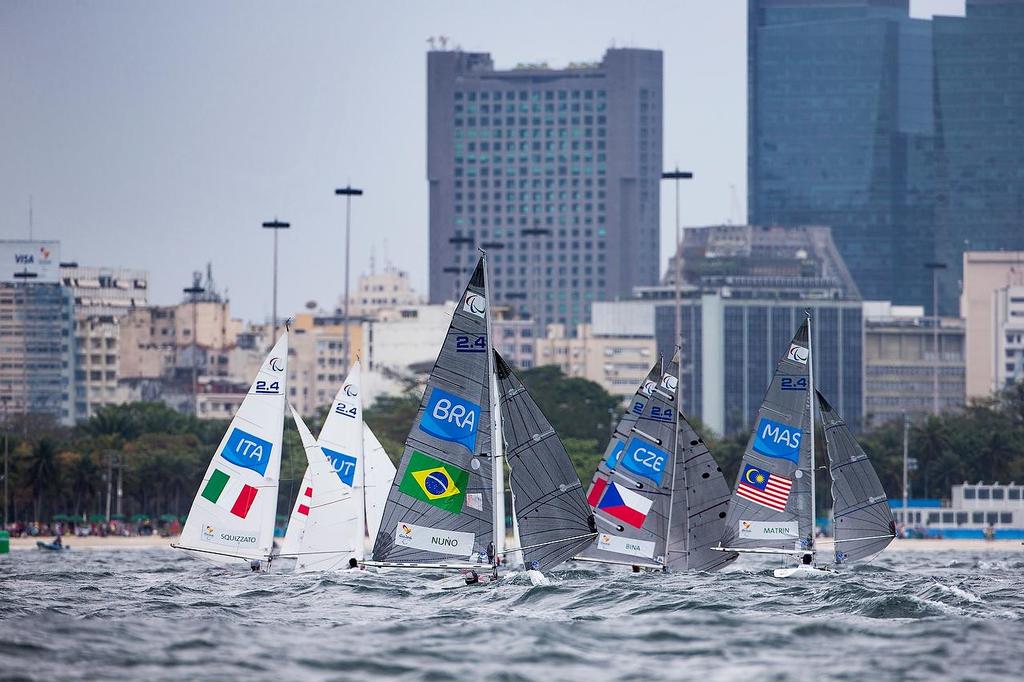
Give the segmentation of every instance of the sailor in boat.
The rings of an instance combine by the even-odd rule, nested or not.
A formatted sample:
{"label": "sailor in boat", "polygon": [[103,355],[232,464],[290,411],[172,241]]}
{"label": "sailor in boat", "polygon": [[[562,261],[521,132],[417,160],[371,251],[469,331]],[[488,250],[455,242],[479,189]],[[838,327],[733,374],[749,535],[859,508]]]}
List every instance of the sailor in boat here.
{"label": "sailor in boat", "polygon": [[805,553],[802,558],[803,565],[811,566],[813,557],[811,553]]}
{"label": "sailor in boat", "polygon": [[62,536],[58,533],[55,537],[53,542],[53,546],[59,549],[63,549]]}
{"label": "sailor in boat", "polygon": [[262,562],[258,559],[252,559],[250,562],[250,566],[251,572],[259,572],[261,569],[261,564]]}

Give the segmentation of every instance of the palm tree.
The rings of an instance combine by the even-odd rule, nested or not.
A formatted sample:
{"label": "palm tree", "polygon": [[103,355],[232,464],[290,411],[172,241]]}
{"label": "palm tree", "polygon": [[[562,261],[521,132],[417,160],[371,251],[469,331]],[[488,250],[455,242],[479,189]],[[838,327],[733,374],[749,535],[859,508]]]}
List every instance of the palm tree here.
{"label": "palm tree", "polygon": [[37,442],[31,453],[25,475],[25,480],[32,492],[33,498],[35,520],[39,520],[41,515],[42,500],[57,487],[58,468],[56,448],[50,438],[44,438]]}

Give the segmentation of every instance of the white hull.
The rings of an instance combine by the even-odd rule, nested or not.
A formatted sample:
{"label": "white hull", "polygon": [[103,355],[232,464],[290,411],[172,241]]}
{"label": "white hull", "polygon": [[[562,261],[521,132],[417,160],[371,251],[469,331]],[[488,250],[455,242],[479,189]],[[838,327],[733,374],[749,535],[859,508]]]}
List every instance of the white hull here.
{"label": "white hull", "polygon": [[835,575],[834,570],[804,565],[800,565],[795,567],[789,568],[775,569],[773,573],[776,578],[793,578],[800,579],[830,577]]}

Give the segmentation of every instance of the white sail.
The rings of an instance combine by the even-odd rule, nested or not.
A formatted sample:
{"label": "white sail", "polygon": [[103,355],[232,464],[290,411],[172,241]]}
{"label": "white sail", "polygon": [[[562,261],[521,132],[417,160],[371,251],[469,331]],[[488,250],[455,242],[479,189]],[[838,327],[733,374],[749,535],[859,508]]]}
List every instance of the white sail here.
{"label": "white sail", "polygon": [[273,543],[282,448],[283,424],[287,386],[288,334],[284,332],[266,358],[246,397],[241,404],[209,465],[192,505],[178,547],[205,559],[221,563],[233,563],[242,560],[265,559],[270,556]]}
{"label": "white sail", "polygon": [[362,558],[363,544],[361,520],[361,504],[350,485],[345,485],[339,475],[336,463],[329,458],[318,444],[296,411],[290,408],[306,453],[313,491],[312,501],[297,551],[296,572],[329,570],[345,566],[350,558]]}
{"label": "white sail", "polygon": [[308,465],[304,473],[289,520],[285,536],[279,552],[284,555],[293,555],[297,552],[306,523],[312,498],[312,485],[310,471]]}
{"label": "white sail", "polygon": [[396,468],[372,430],[363,422],[363,449],[364,473],[363,480],[364,508],[367,536],[372,542],[378,534],[385,504],[396,474]]}

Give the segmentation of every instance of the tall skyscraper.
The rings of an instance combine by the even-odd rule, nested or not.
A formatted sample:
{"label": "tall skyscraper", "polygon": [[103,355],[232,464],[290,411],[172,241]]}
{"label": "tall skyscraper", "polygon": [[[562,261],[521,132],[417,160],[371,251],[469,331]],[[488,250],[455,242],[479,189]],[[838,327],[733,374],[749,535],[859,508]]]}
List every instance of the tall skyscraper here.
{"label": "tall skyscraper", "polygon": [[1024,82],[1017,74],[1024,61],[1024,5],[1014,0],[967,0],[967,17],[910,18],[907,0],[749,0],[748,49],[748,158],[750,222],[762,224],[821,224],[830,226],[837,245],[865,298],[924,305],[931,314],[931,275],[923,263],[938,260],[949,266],[940,276],[940,309],[945,315],[956,312],[963,249],[1024,248],[1024,177],[1016,172],[1024,161]]}
{"label": "tall skyscraper", "polygon": [[430,301],[439,303],[460,293],[482,247],[488,251],[494,302],[512,306],[520,316],[529,316],[538,330],[550,323],[563,323],[570,329],[589,319],[591,301],[630,296],[633,286],[655,284],[659,274],[659,182],[662,169],[662,53],[654,50],[609,49],[600,62],[570,64],[566,69],[552,69],[543,64],[524,64],[508,70],[495,70],[490,54],[434,50],[428,53],[428,178],[430,186]]}
{"label": "tall skyscraper", "polygon": [[[941,235],[938,257],[954,268],[948,279],[954,287],[960,277],[964,251],[1024,250],[1024,70],[1024,3],[1017,0],[966,0],[966,17],[935,17],[933,24],[936,119],[940,190],[937,200],[937,227]],[[959,291],[952,287],[948,294],[955,297]]]}

